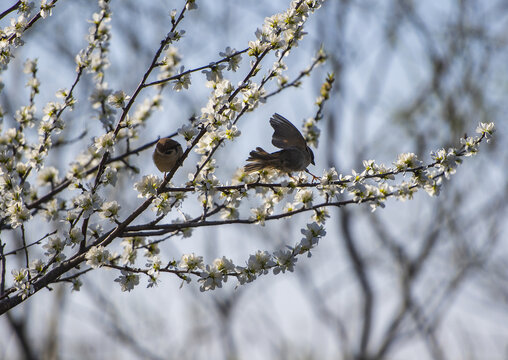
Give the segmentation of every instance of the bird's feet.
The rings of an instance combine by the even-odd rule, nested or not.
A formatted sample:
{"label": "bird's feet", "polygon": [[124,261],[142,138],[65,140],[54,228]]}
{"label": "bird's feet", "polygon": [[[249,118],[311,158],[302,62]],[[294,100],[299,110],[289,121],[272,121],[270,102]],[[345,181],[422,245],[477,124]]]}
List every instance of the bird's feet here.
{"label": "bird's feet", "polygon": [[320,177],[318,177],[316,176],[306,169],[305,168],[305,172],[312,176],[312,182],[317,181],[319,182],[320,181]]}

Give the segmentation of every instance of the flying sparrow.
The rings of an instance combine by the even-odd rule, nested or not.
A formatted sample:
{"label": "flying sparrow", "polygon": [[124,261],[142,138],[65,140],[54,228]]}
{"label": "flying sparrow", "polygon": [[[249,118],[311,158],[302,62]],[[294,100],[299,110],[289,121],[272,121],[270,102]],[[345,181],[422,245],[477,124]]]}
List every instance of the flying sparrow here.
{"label": "flying sparrow", "polygon": [[265,169],[276,169],[289,174],[296,171],[309,171],[306,169],[309,164],[315,165],[313,152],[308,146],[303,136],[295,126],[281,115],[276,113],[270,118],[270,123],[274,130],[272,137],[272,144],[282,150],[270,154],[258,146],[255,150],[251,151],[247,160],[249,163],[245,165],[244,171],[248,173]]}
{"label": "flying sparrow", "polygon": [[181,145],[177,142],[169,138],[161,138],[157,143],[153,155],[153,160],[157,168],[162,172],[169,172],[175,165],[180,157],[182,156],[183,152]]}

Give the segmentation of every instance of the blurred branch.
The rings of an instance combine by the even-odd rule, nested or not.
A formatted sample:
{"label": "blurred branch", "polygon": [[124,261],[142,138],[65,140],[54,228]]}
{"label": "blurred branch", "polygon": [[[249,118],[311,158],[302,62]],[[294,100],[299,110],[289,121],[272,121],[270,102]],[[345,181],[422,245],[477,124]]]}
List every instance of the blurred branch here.
{"label": "blurred branch", "polygon": [[53,147],[54,148],[55,148],[71,144],[73,144],[82,139],[86,136],[87,132],[87,130],[84,130],[76,137],[72,139],[66,139],[63,137],[54,142]]}
{"label": "blurred branch", "polygon": [[442,360],[446,359],[445,354],[441,345],[435,333],[437,329],[431,324],[426,320],[423,306],[419,305],[417,299],[412,299],[411,306],[411,314],[417,328],[423,339],[424,343],[427,347],[432,358],[436,360]]}
{"label": "blurred branch", "polygon": [[[127,322],[124,321],[126,318],[123,312],[123,309],[119,309],[111,300],[110,294],[105,295],[101,290],[92,284],[87,285],[93,289],[87,292],[89,294],[93,297],[97,304],[97,309],[98,313],[96,315],[100,318],[101,322],[106,322],[110,330],[115,342],[119,342],[129,349],[140,358],[154,360],[166,359],[168,357],[158,355],[149,347],[142,342],[144,341],[139,335],[137,329],[130,329]],[[143,320],[145,324],[149,320],[145,318]]]}
{"label": "blurred branch", "polygon": [[[346,320],[335,314],[330,308],[325,300],[331,297],[329,291],[319,288],[312,274],[305,266],[300,266],[299,270],[296,274],[302,289],[302,293],[309,298],[309,302],[312,304],[311,309],[320,317],[322,322],[332,327],[334,332],[336,332],[338,336],[344,359],[348,358],[350,354],[348,332],[348,326],[346,326]],[[337,288],[336,283],[341,283],[337,281],[331,286],[335,289]]]}
{"label": "blurred branch", "polygon": [[32,348],[34,344],[29,337],[26,330],[27,323],[26,318],[18,320],[14,316],[10,311],[6,315],[7,320],[15,336],[19,343],[21,351],[23,355],[25,360],[35,360],[40,359],[35,355],[36,351]]}
{"label": "blurred branch", "polygon": [[361,257],[357,248],[356,247],[350,227],[351,220],[349,211],[346,209],[341,209],[340,214],[340,223],[341,231],[349,258],[353,266],[354,273],[358,280],[362,291],[363,299],[362,327],[361,334],[359,341],[359,345],[357,359],[365,359],[369,358],[368,353],[368,345],[372,330],[372,320],[374,308],[374,296],[372,288],[371,281],[368,276],[368,268],[366,263]]}
{"label": "blurred branch", "polygon": [[[400,285],[401,286],[400,305],[387,329],[383,333],[383,340],[380,345],[376,354],[376,358],[381,358],[385,357],[391,347],[398,338],[400,326],[408,313],[413,307],[412,288],[416,286],[416,279],[431,253],[431,250],[434,249],[438,239],[439,228],[435,225],[429,230],[417,255],[413,261],[409,258],[403,248],[395,244],[387,235],[378,221],[376,217],[372,217],[373,223],[376,227],[376,232],[391,251],[393,259],[397,261],[399,265]],[[440,219],[440,213],[435,211],[435,217]],[[439,224],[435,221],[428,221],[432,224]]]}

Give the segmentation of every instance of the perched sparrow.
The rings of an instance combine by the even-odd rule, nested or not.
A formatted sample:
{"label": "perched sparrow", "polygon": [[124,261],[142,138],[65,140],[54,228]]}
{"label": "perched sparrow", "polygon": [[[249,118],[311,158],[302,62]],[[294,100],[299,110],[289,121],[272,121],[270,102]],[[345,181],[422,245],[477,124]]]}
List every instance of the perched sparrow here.
{"label": "perched sparrow", "polygon": [[289,174],[296,171],[307,171],[306,167],[310,164],[315,165],[313,152],[307,145],[306,141],[297,128],[286,119],[277,113],[270,118],[270,123],[274,130],[272,138],[272,144],[282,150],[272,153],[268,153],[258,146],[255,150],[251,151],[247,160],[249,163],[244,167],[244,171],[248,173],[264,169],[276,169]]}
{"label": "perched sparrow", "polygon": [[161,138],[157,143],[153,155],[153,160],[157,168],[162,172],[169,172],[175,165],[178,159],[182,156],[183,152],[181,145],[177,142],[169,138]]}

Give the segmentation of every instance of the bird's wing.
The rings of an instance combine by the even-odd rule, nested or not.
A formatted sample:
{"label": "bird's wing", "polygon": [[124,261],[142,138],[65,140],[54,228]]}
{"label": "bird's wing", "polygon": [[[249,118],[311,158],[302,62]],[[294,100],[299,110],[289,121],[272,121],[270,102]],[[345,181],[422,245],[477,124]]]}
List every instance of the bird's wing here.
{"label": "bird's wing", "polygon": [[282,116],[276,113],[270,118],[270,123],[274,130],[274,133],[272,137],[272,144],[277,147],[282,149],[286,149],[290,147],[297,147],[303,149],[305,149],[307,145],[305,140],[297,128],[290,122]]}

